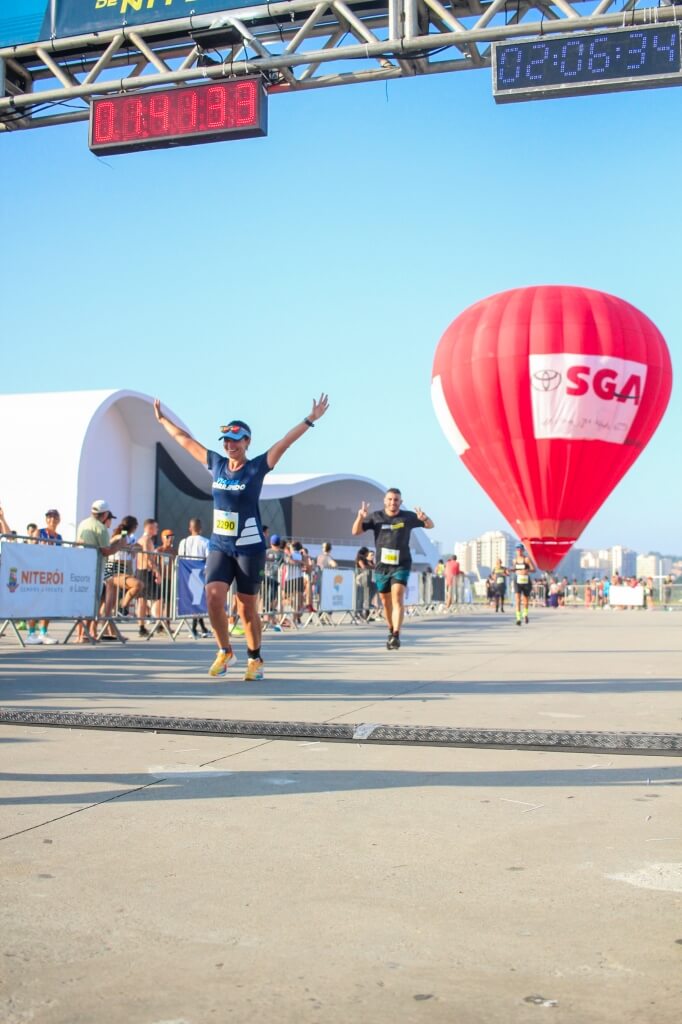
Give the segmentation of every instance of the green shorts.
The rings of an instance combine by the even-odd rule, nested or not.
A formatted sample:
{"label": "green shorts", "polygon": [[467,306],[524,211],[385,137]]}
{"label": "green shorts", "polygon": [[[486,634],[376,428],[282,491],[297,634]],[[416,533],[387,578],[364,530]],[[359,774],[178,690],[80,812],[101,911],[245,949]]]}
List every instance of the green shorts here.
{"label": "green shorts", "polygon": [[403,568],[398,568],[385,573],[375,570],[375,581],[377,589],[379,593],[389,593],[392,585],[397,584],[406,586],[409,580],[410,570]]}

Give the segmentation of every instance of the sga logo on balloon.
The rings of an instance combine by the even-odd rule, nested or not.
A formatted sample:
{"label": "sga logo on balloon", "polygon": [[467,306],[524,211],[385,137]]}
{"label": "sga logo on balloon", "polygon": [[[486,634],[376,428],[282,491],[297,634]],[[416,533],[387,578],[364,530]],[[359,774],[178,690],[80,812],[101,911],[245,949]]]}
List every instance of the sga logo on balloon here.
{"label": "sga logo on balloon", "polygon": [[433,366],[432,401],[443,431],[461,459],[529,549],[539,567],[551,571],[564,557],[601,505],[644,448],[664,414],[671,393],[672,371],[669,352],[661,333],[645,315],[622,299],[591,289],[566,286],[539,286],[503,292],[473,305],[454,320],[438,343]]}

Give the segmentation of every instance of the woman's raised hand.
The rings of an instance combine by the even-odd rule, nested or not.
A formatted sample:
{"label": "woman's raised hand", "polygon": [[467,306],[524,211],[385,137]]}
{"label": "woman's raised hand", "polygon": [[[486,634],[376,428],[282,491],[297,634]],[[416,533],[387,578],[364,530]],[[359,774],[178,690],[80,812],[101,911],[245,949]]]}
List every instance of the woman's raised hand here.
{"label": "woman's raised hand", "polygon": [[328,394],[322,393],[317,401],[313,400],[312,411],[307,418],[314,422],[321,418],[326,412],[329,406]]}

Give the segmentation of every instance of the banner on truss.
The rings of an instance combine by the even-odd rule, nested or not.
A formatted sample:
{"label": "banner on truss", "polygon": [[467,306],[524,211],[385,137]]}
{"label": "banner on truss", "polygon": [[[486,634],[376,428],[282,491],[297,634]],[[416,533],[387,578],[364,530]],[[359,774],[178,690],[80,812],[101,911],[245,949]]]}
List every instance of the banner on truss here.
{"label": "banner on truss", "polygon": [[50,38],[51,33],[50,0],[3,0],[0,4],[0,47],[11,46],[34,42]]}
{"label": "banner on truss", "polygon": [[[204,31],[224,27],[219,12],[254,6],[244,0],[0,0],[0,48],[36,42],[53,38],[70,38],[99,32],[191,17],[195,27]],[[216,15],[207,23],[202,15]]]}
{"label": "banner on truss", "polygon": [[[194,24],[203,15],[253,5],[240,0],[56,0],[56,35],[60,38],[127,27],[192,17]],[[218,15],[210,24],[196,24],[203,30],[223,27]]]}

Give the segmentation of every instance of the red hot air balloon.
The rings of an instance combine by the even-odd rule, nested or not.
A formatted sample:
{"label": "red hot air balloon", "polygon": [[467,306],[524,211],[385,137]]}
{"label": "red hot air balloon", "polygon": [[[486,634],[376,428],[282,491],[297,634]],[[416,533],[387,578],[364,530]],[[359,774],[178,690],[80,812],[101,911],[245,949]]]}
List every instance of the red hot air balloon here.
{"label": "red hot air balloon", "polygon": [[529,549],[540,569],[552,570],[569,551],[599,507],[645,447],[665,412],[672,386],[670,353],[660,332],[646,316],[622,299],[592,289],[564,286],[539,286],[506,291],[476,303],[451,322],[438,344],[433,365],[432,400],[442,428],[459,456]]}

